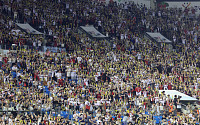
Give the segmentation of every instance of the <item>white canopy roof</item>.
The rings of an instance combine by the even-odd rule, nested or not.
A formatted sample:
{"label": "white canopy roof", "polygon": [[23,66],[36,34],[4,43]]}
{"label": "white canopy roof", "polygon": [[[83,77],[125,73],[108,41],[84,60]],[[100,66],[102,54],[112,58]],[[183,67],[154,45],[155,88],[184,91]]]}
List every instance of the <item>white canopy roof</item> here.
{"label": "white canopy roof", "polygon": [[170,96],[173,100],[176,94],[178,96],[176,97],[181,96],[180,100],[183,101],[196,101],[198,100],[185,94],[175,90],[163,90],[159,90],[160,95],[163,91],[165,91],[166,96],[167,95],[171,95]]}
{"label": "white canopy roof", "polygon": [[40,35],[44,34],[40,32],[35,29],[28,24],[29,23],[24,24],[16,23],[16,25],[20,27],[20,28],[24,30],[28,33],[31,34],[36,34]]}
{"label": "white canopy roof", "polygon": [[108,38],[106,36],[102,34],[97,30],[93,27],[95,26],[80,26],[81,30],[82,29],[91,36],[95,38]]}
{"label": "white canopy roof", "polygon": [[146,32],[149,36],[155,40],[160,43],[172,43],[172,41],[171,41],[162,35],[163,34],[158,33]]}

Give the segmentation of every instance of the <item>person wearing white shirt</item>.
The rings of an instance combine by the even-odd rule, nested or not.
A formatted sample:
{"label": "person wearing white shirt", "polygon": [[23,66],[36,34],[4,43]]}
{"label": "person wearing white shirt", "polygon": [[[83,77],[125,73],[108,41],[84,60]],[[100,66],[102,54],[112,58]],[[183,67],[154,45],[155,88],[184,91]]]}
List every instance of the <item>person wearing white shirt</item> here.
{"label": "person wearing white shirt", "polygon": [[49,71],[51,71],[51,77],[54,77],[56,75],[56,71],[58,71],[53,69]]}
{"label": "person wearing white shirt", "polygon": [[164,90],[168,90],[168,84],[165,84],[164,86]]}
{"label": "person wearing white shirt", "polygon": [[145,99],[147,96],[147,91],[145,91],[147,90],[143,91],[143,95]]}
{"label": "person wearing white shirt", "polygon": [[71,73],[71,79],[74,79],[72,80],[76,79],[76,70],[73,70]]}
{"label": "person wearing white shirt", "polygon": [[17,71],[18,69],[16,65],[15,64],[12,68],[12,71]]}
{"label": "person wearing white shirt", "polygon": [[68,80],[69,79],[71,79],[71,68],[68,68],[67,73]]}
{"label": "person wearing white shirt", "polygon": [[74,119],[78,119],[79,115],[77,111],[76,113],[74,110],[73,117]]}
{"label": "person wearing white shirt", "polygon": [[123,124],[126,125],[127,125],[127,122],[128,118],[127,113],[123,118]]}
{"label": "person wearing white shirt", "polygon": [[103,121],[102,123],[101,118],[98,118],[97,123],[97,125],[103,125]]}
{"label": "person wearing white shirt", "polygon": [[8,122],[9,120],[8,125],[13,125],[12,114],[8,120]]}
{"label": "person wearing white shirt", "polygon": [[82,103],[80,103],[80,109],[83,109],[84,108],[84,104]]}
{"label": "person wearing white shirt", "polygon": [[200,78],[197,78],[197,83],[200,83]]}
{"label": "person wearing white shirt", "polygon": [[113,48],[115,51],[116,47],[116,44],[114,42],[113,44]]}
{"label": "person wearing white shirt", "polygon": [[155,102],[156,104],[159,100],[159,97],[157,95],[155,98]]}
{"label": "person wearing white shirt", "polygon": [[35,50],[36,46],[36,41],[33,41],[33,47]]}
{"label": "person wearing white shirt", "polygon": [[101,100],[99,98],[96,102],[96,104],[95,104],[97,107],[101,105]]}
{"label": "person wearing white shirt", "polygon": [[57,79],[61,79],[62,75],[62,74],[60,70],[59,72],[54,75],[57,77]]}
{"label": "person wearing white shirt", "polygon": [[9,75],[7,74],[3,77],[4,79],[4,83],[5,83],[9,82],[10,78],[9,80]]}
{"label": "person wearing white shirt", "polygon": [[90,102],[86,100],[85,100],[86,112],[89,112],[90,109],[88,109],[90,106]]}
{"label": "person wearing white shirt", "polygon": [[42,43],[41,40],[38,40],[38,49],[41,50]]}
{"label": "person wearing white shirt", "polygon": [[84,85],[88,86],[88,79],[86,77],[84,80]]}
{"label": "person wearing white shirt", "polygon": [[99,19],[98,23],[98,26],[101,26],[101,21]]}
{"label": "person wearing white shirt", "polygon": [[79,63],[80,63],[82,59],[81,57],[77,57],[78,64]]}
{"label": "person wearing white shirt", "polygon": [[137,54],[138,60],[139,60],[143,59],[142,58],[140,53]]}
{"label": "person wearing white shirt", "polygon": [[22,72],[21,74],[19,70],[17,73],[17,77],[20,77],[18,76],[23,77]]}
{"label": "person wearing white shirt", "polygon": [[11,66],[12,62],[12,58],[9,57],[8,60],[8,62]]}

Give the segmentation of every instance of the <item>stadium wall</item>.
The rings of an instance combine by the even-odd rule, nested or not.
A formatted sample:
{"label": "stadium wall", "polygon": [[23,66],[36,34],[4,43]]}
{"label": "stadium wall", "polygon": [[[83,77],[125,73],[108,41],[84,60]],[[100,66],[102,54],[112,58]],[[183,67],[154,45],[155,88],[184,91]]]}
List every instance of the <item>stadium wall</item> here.
{"label": "stadium wall", "polygon": [[[150,1],[152,0],[112,0],[118,2],[119,3],[132,2],[133,2],[140,5],[141,4],[146,4],[144,5],[148,8],[150,8]],[[106,0],[106,3],[109,3],[110,0]]]}
{"label": "stadium wall", "polygon": [[[189,10],[194,9],[196,10],[196,14],[200,14],[200,0],[156,0],[159,8],[161,4],[162,7],[173,8],[182,8],[184,10],[186,8],[191,9]],[[192,11],[188,12],[191,13],[191,12]]]}
{"label": "stadium wall", "polygon": [[[157,3],[167,4],[167,6],[165,7],[170,8],[182,8],[184,11],[185,7],[187,7],[191,9],[194,8],[196,10],[196,14],[200,14],[200,0],[154,0],[152,1],[157,1]],[[140,5],[141,4],[146,4],[144,5],[148,8],[150,8],[152,3],[151,4],[151,0],[112,0],[118,2],[118,3],[133,2]],[[106,1],[108,4],[110,0],[104,0],[102,1]]]}
{"label": "stadium wall", "polygon": [[169,1],[169,2],[166,1],[165,3],[168,3],[168,6],[170,8],[182,8],[184,10],[187,6],[187,8],[192,9],[192,8],[196,10],[196,14],[200,14],[200,1],[190,1],[192,2],[185,1],[181,1],[173,2]]}

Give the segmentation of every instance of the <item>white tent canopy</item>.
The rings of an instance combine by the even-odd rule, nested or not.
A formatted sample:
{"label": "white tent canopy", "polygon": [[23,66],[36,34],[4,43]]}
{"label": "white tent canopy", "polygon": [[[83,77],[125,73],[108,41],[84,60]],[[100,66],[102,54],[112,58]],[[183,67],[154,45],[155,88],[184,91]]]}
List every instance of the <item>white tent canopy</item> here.
{"label": "white tent canopy", "polygon": [[149,36],[153,39],[157,41],[155,42],[162,43],[172,43],[172,41],[171,41],[162,35],[163,34],[158,33],[146,32],[148,36]]}
{"label": "white tent canopy", "polygon": [[93,27],[95,26],[81,26],[79,27],[83,30],[88,34],[94,38],[108,38],[106,36],[102,34],[97,30]]}
{"label": "white tent canopy", "polygon": [[40,32],[35,29],[28,24],[29,23],[24,24],[16,23],[16,25],[20,27],[20,28],[24,30],[28,33],[31,34],[36,34],[40,35],[44,34]]}
{"label": "white tent canopy", "polygon": [[159,94],[160,94],[164,91],[165,91],[166,96],[167,95],[170,95],[170,98],[173,99],[174,99],[175,95],[176,95],[178,96],[176,97],[181,96],[180,101],[196,101],[198,100],[185,94],[175,90],[164,90],[159,90]]}

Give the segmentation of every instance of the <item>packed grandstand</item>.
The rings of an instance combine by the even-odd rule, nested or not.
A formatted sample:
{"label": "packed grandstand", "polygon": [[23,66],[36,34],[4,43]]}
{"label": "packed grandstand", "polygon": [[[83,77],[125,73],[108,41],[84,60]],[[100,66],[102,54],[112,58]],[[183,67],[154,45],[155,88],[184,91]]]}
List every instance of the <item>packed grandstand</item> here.
{"label": "packed grandstand", "polygon": [[[198,36],[199,31],[200,17],[194,10],[186,7],[184,10],[180,8],[174,8],[158,7],[155,9],[149,9],[145,5],[132,2],[125,2],[120,4],[111,0],[109,3],[89,0],[0,0],[0,40],[1,44],[0,57],[0,125],[113,125],[152,125],[156,124],[165,125],[191,125],[200,123],[199,107],[200,93],[199,85],[200,81],[200,44]],[[147,32],[163,34],[162,35],[172,43],[166,43],[159,37],[148,36]],[[91,27],[96,30],[90,31]]]}

